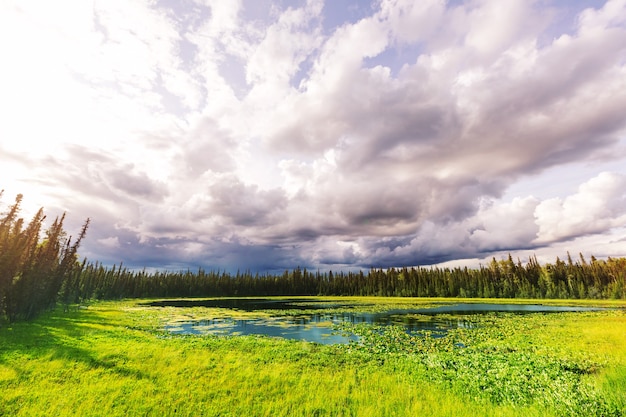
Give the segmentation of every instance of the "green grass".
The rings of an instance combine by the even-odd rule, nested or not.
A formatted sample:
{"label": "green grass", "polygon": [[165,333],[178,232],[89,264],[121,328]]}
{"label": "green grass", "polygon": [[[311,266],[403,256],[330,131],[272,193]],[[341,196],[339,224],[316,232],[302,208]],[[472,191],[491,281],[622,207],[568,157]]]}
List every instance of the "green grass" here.
{"label": "green grass", "polygon": [[[95,303],[88,308],[64,313],[60,308],[32,322],[4,325],[0,330],[0,416],[421,416],[517,416],[626,415],[626,315],[623,311],[516,316],[504,314],[485,315],[477,329],[457,331],[442,339],[416,339],[393,327],[384,329],[356,328],[363,336],[363,343],[350,346],[330,346],[262,337],[171,336],[159,330],[162,324],[176,316],[211,314],[207,309],[138,308],[137,301]],[[351,298],[350,301],[391,305],[418,302],[414,299]]]}

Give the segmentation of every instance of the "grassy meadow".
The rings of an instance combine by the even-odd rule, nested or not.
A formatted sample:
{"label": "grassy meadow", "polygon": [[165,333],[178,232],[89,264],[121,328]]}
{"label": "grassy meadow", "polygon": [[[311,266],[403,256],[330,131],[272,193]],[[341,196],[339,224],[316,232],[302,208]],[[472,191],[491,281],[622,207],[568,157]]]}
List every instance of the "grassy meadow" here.
{"label": "grassy meadow", "polygon": [[[502,313],[482,315],[474,328],[453,330],[444,338],[414,337],[394,326],[383,328],[348,324],[346,329],[361,335],[361,342],[348,345],[327,345],[257,336],[173,336],[160,330],[165,322],[179,317],[215,317],[230,313],[221,309],[160,307],[154,308],[139,306],[143,300],[93,303],[86,308],[56,309],[31,322],[3,323],[0,329],[0,416],[419,416],[626,416],[626,313],[623,309],[598,312],[515,315]],[[430,299],[349,298],[353,301],[375,302],[380,309],[410,303],[429,303]],[[626,307],[625,302],[613,302],[614,306]]]}

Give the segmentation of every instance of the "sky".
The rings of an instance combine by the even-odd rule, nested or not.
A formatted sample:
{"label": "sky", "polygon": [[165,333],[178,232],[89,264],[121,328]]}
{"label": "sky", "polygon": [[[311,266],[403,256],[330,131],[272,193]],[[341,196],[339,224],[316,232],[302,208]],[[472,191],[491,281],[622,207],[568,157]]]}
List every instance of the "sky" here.
{"label": "sky", "polygon": [[426,265],[475,266],[511,255],[523,261],[535,254],[540,261],[553,262],[557,256],[626,256],[626,0],[292,0],[7,0],[0,2],[0,185],[0,211],[5,211],[19,192],[24,195],[21,214],[27,219],[43,206],[49,221],[66,211],[66,230],[75,236],[87,217],[92,221],[79,255],[109,265],[122,263],[131,268],[178,269],[195,268],[271,272],[297,267],[325,270],[348,270]]}

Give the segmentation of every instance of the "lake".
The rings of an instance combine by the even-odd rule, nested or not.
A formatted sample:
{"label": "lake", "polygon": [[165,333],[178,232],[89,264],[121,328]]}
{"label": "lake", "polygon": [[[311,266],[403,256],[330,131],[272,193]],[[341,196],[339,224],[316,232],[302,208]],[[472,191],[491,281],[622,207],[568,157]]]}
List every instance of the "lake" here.
{"label": "lake", "polygon": [[308,341],[325,344],[348,343],[359,339],[354,335],[341,333],[335,328],[342,323],[403,326],[408,333],[418,335],[427,333],[434,337],[443,337],[450,329],[474,327],[471,315],[502,312],[520,314],[597,311],[605,309],[600,307],[558,306],[535,304],[471,303],[434,303],[424,307],[400,308],[372,312],[366,310],[374,304],[343,303],[335,300],[313,299],[270,299],[227,298],[223,299],[200,300],[192,299],[156,301],[142,304],[151,307],[196,307],[219,308],[245,312],[271,312],[270,317],[237,318],[225,317],[197,320],[180,320],[165,325],[165,330],[173,334],[258,335]]}

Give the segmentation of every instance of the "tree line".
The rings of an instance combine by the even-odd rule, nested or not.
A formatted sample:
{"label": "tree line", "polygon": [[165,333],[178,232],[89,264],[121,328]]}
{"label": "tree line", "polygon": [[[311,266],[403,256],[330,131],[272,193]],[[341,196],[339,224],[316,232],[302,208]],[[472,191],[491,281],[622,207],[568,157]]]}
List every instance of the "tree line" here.
{"label": "tree line", "polygon": [[78,261],[77,251],[89,225],[89,218],[84,224],[77,239],[73,242],[63,229],[64,215],[54,221],[40,240],[40,235],[45,216],[41,208],[27,225],[18,215],[23,195],[18,195],[14,203],[4,214],[0,214],[0,316],[10,320],[29,319],[60,302],[66,306],[95,299],[244,296],[315,295],[433,297],[573,299],[626,299],[626,258],[611,258],[599,260],[592,256],[588,262],[581,253],[575,261],[568,252],[565,261],[557,257],[555,262],[541,265],[533,255],[524,265],[520,260],[514,261],[510,254],[507,259],[493,261],[477,268],[420,267],[379,269],[373,268],[368,271],[328,272],[313,271],[298,267],[279,274],[261,274],[257,273],[196,270],[147,272],[127,268],[122,265],[109,267],[98,262]]}
{"label": "tree line", "polygon": [[[45,217],[43,209],[39,209],[30,222],[26,223],[19,215],[23,195],[18,194],[13,205],[4,213],[0,215],[0,319],[4,317],[10,321],[33,318],[42,311],[57,304],[59,297],[70,297],[70,277],[74,277],[80,269],[76,262],[78,248],[88,228],[89,220],[86,221],[77,239],[73,242],[63,229],[65,214],[56,218],[50,227],[45,231],[43,240],[40,237]],[[0,197],[4,194],[0,190]]]}
{"label": "tree line", "polygon": [[510,254],[508,259],[498,261],[494,257],[489,264],[472,269],[465,267],[446,268],[440,267],[424,267],[372,269],[366,272],[328,272],[312,271],[298,267],[280,274],[263,274],[248,272],[207,271],[203,269],[174,272],[168,271],[155,272],[139,271],[119,266],[108,267],[99,263],[84,263],[72,275],[72,303],[92,299],[150,298],[171,297],[196,297],[305,295],[437,297],[573,299],[626,299],[626,258],[611,258],[599,260],[592,256],[589,262],[581,255],[575,262],[568,253],[565,261],[557,258],[555,262],[541,265],[533,255],[524,265],[520,260],[514,261]]}

